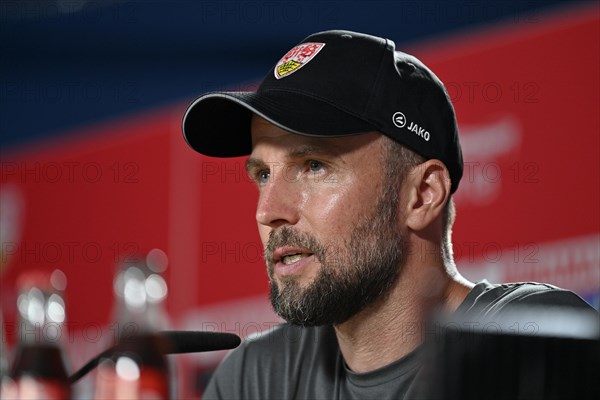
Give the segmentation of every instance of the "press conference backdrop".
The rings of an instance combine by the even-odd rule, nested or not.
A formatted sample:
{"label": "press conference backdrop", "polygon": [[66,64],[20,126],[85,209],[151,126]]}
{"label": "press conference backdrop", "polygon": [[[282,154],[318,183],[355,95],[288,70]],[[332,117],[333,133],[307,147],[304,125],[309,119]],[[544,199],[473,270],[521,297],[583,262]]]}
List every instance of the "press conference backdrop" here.
{"label": "press conference backdrop", "polygon": [[[469,279],[497,282],[532,280],[552,283],[575,291],[597,308],[600,290],[600,116],[600,10],[596,2],[405,2],[331,2],[2,1],[0,10],[1,142],[0,220],[1,302],[5,328],[3,339],[10,349],[16,339],[16,277],[25,270],[62,268],[68,278],[67,303],[68,337],[64,340],[74,369],[99,351],[112,332],[112,278],[118,262],[157,247],[169,257],[167,307],[172,328],[236,332],[245,339],[280,322],[271,311],[266,294],[269,288],[254,220],[257,193],[245,174],[242,159],[221,160],[199,156],[186,147],[179,127],[188,102],[204,91],[219,89],[252,89],[278,58],[310,32],[338,28],[369,32],[393,39],[398,47],[419,57],[445,82],[457,112],[466,169],[456,199],[458,216],[454,231],[454,249],[458,267]],[[199,394],[207,376],[223,356],[222,352],[183,357],[181,388],[183,395]]]}

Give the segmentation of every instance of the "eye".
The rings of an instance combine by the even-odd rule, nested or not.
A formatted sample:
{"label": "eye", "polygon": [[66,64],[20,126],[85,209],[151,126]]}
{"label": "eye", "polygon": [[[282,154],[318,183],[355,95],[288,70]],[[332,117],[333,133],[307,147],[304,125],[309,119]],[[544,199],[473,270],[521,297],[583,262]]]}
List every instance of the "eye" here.
{"label": "eye", "polygon": [[263,184],[267,183],[270,177],[270,171],[268,170],[260,170],[256,175],[256,179],[257,183],[262,184]]}
{"label": "eye", "polygon": [[308,167],[310,171],[315,173],[320,171],[324,168],[324,164],[319,161],[313,160],[309,160],[308,163]]}

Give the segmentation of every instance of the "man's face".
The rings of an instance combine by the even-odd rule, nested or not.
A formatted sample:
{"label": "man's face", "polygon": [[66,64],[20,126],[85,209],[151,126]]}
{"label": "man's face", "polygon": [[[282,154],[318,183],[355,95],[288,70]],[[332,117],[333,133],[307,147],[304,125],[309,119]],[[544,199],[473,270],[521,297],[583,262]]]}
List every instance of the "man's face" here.
{"label": "man's face", "polygon": [[255,116],[252,121],[252,136],[253,150],[247,162],[248,172],[257,184],[260,194],[256,215],[260,235],[265,247],[265,258],[271,285],[271,300],[276,312],[289,322],[306,326],[342,323],[387,292],[395,281],[402,263],[403,251],[398,225],[397,184],[389,185],[385,178],[383,137],[375,132],[339,138],[319,138],[291,134]]}

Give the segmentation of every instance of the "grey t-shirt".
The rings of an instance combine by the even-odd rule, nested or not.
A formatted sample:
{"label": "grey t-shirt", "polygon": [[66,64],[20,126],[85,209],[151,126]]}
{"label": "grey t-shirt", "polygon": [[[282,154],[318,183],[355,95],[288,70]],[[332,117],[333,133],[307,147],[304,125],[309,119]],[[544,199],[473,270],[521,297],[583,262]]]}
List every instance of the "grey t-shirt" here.
{"label": "grey t-shirt", "polygon": [[[348,369],[339,348],[333,327],[327,326],[305,328],[283,324],[255,338],[246,340],[224,360],[213,376],[204,394],[203,399],[389,399],[409,399],[415,388],[416,376],[420,369],[422,346],[396,361],[379,369],[366,373],[355,373]],[[481,281],[472,289],[456,312],[468,312],[472,315],[491,316],[514,304],[557,305],[592,309],[581,298],[572,292],[560,289],[551,285],[535,283],[520,283],[496,285]]]}

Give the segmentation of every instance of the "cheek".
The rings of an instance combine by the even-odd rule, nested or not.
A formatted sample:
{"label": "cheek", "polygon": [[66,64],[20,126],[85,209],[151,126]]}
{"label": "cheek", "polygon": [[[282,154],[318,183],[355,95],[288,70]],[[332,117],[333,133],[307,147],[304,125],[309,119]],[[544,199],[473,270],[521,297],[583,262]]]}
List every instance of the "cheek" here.
{"label": "cheek", "polygon": [[350,226],[353,226],[354,222],[369,209],[372,200],[368,194],[363,192],[357,185],[349,185],[348,186],[331,188],[320,193],[310,198],[305,205],[306,217],[312,220],[311,222],[319,226],[321,230],[333,230],[338,231],[343,228],[346,229]]}
{"label": "cheek", "polygon": [[344,216],[345,207],[348,206],[348,196],[342,192],[338,192],[336,193],[332,193],[327,196],[324,196],[315,198],[312,205],[313,213],[312,213],[317,221],[332,222],[337,221],[339,218]]}

